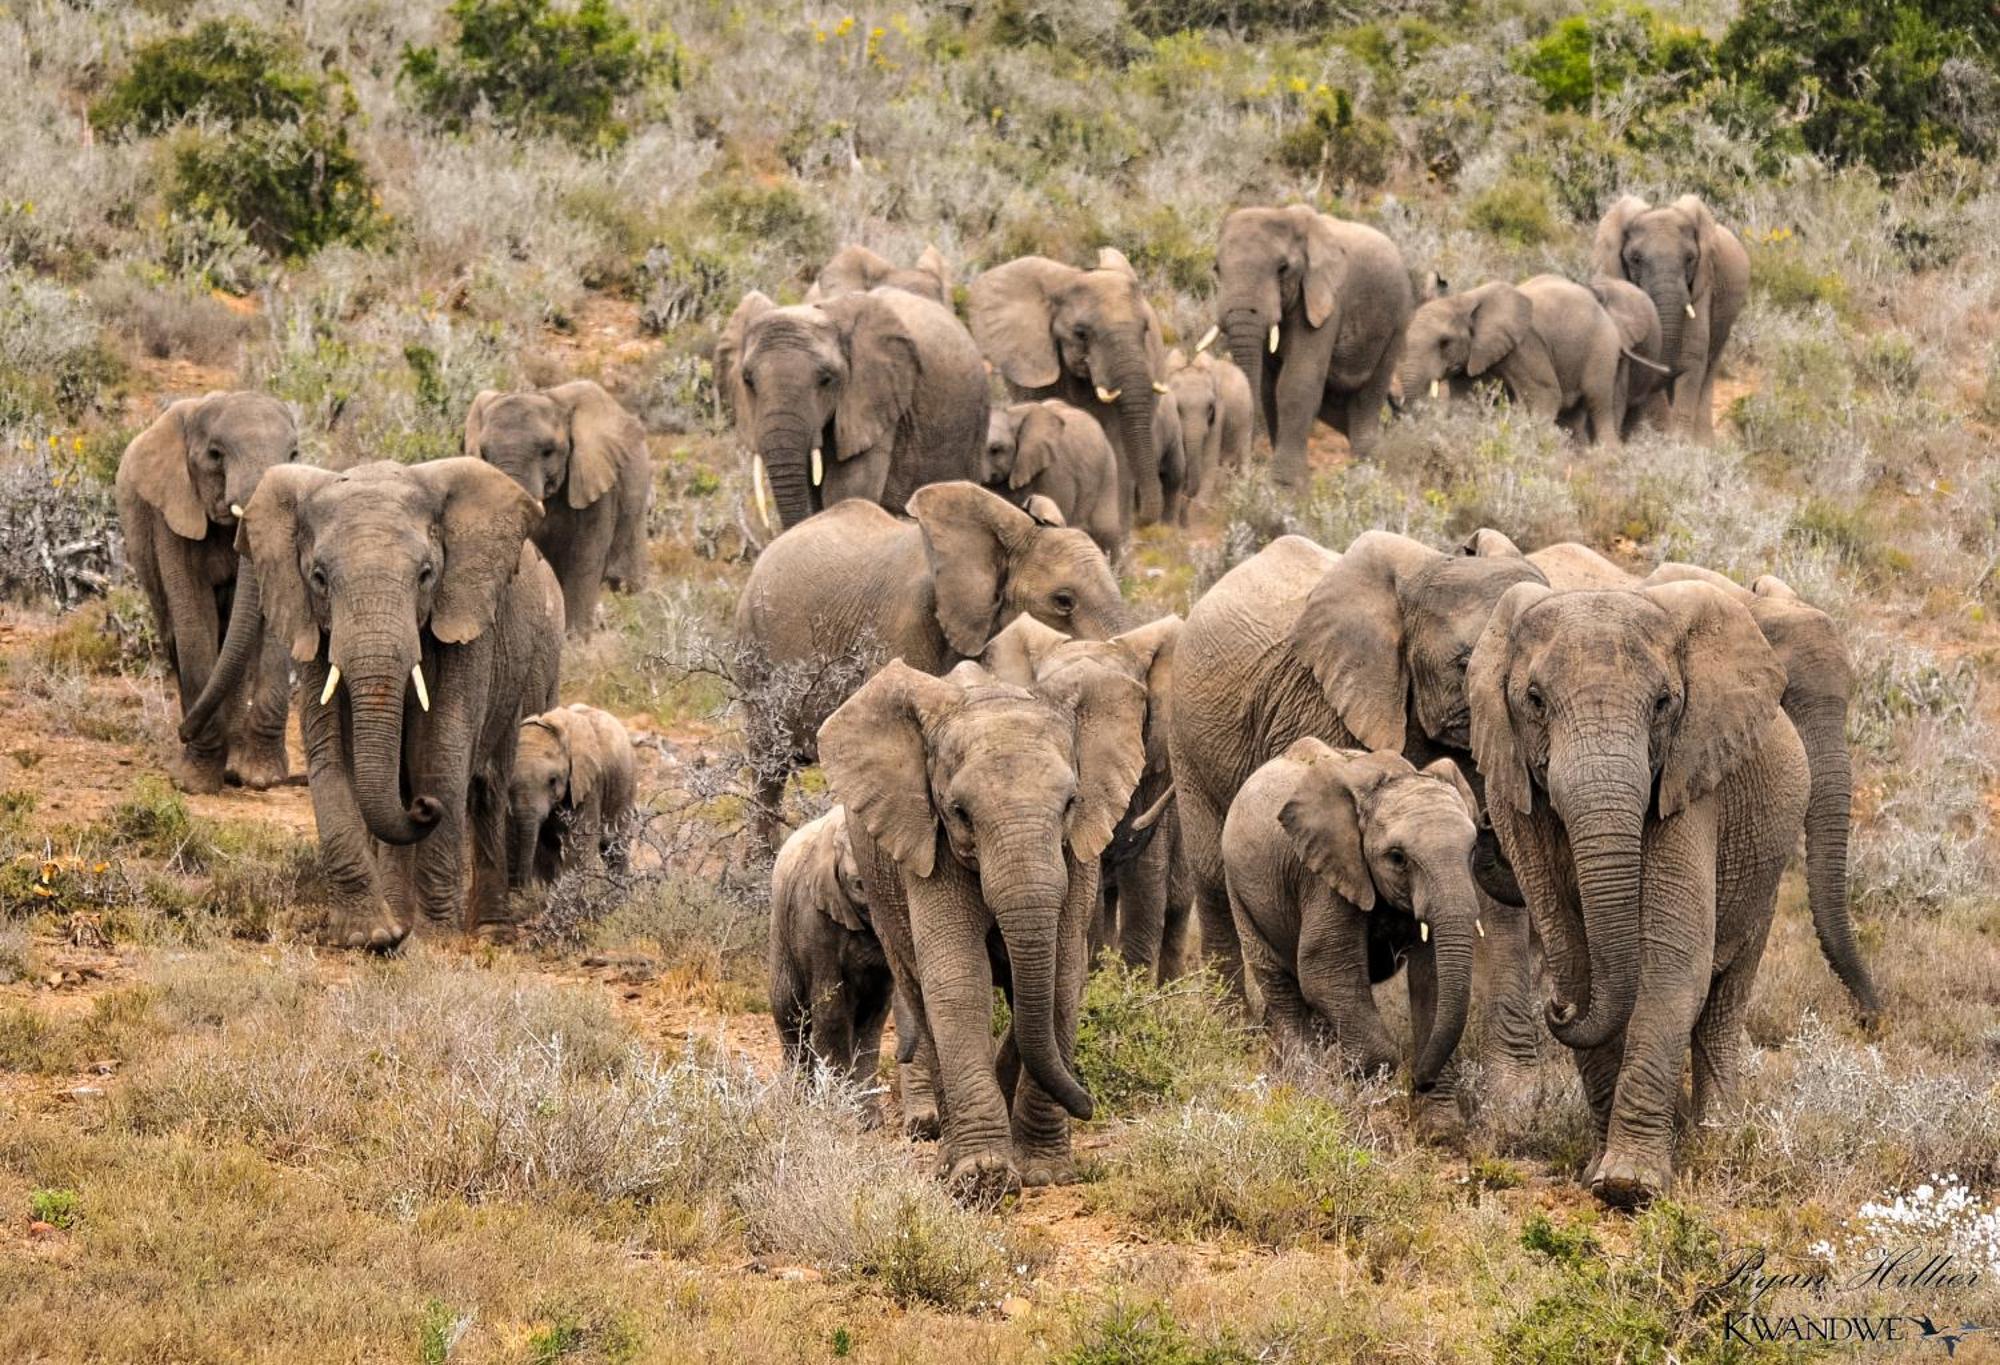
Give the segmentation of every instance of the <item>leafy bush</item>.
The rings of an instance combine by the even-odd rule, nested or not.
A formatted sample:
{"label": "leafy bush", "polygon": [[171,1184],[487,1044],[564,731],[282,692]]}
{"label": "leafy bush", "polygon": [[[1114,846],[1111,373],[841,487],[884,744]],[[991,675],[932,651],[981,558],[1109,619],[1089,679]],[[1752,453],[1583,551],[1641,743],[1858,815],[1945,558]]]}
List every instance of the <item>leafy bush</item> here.
{"label": "leafy bush", "polygon": [[1092,975],[1087,985],[1077,1035],[1076,1057],[1081,1077],[1103,1110],[1116,1115],[1153,1101],[1191,1098],[1239,1071],[1248,1051],[1248,1041],[1222,983],[1203,972],[1156,985],[1148,971],[1107,959]]}
{"label": "leafy bush", "polygon": [[298,67],[297,55],[283,39],[240,21],[207,20],[187,34],[163,37],[138,48],[129,69],[89,111],[92,125],[104,133],[158,134],[196,113],[212,121],[233,124],[256,121],[294,122],[326,111],[326,94],[319,81]]}
{"label": "leafy bush", "polygon": [[1279,163],[1304,174],[1323,173],[1334,186],[1375,187],[1387,180],[1396,148],[1394,133],[1382,120],[1357,112],[1348,91],[1319,84],[1305,98],[1303,120],[1280,139],[1276,150]]}
{"label": "leafy bush", "polygon": [[1466,220],[1473,227],[1503,241],[1523,246],[1538,245],[1552,240],[1557,232],[1554,207],[1545,184],[1520,176],[1507,176],[1473,198],[1466,206]]}
{"label": "leafy bush", "polygon": [[1545,107],[1551,112],[1595,112],[1601,101],[1615,95],[1641,77],[1666,74],[1699,80],[1713,60],[1708,42],[1696,31],[1664,24],[1645,5],[1601,3],[1589,13],[1563,19],[1519,57],[1519,70],[1542,89]]}
{"label": "leafy bush", "polygon": [[1085,1338],[1057,1358],[1058,1365],[1246,1365],[1259,1357],[1231,1345],[1209,1344],[1198,1339],[1177,1321],[1168,1305],[1160,1303],[1129,1304],[1120,1299],[1087,1327]]}
{"label": "leafy bush", "polygon": [[451,52],[406,46],[401,69],[426,113],[453,130],[461,130],[483,106],[504,126],[586,142],[611,142],[623,139],[627,130],[612,117],[617,100],[640,87],[660,63],[625,16],[604,0],[581,0],[573,10],[556,9],[546,0],[455,0],[448,11],[459,28]]}

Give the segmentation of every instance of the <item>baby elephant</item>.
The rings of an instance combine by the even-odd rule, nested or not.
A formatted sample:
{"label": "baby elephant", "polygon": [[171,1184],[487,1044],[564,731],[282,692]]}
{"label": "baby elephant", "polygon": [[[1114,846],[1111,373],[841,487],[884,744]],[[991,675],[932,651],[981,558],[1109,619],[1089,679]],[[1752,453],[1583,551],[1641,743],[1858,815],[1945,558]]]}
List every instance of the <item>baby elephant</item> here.
{"label": "baby elephant", "polygon": [[628,856],[627,827],[635,804],[636,766],[632,742],[623,724],[607,712],[578,703],[527,718],[521,725],[516,762],[510,790],[511,855],[510,884],[552,883],[566,867],[578,865],[579,855],[593,852],[615,870],[624,868]]}
{"label": "baby elephant", "polygon": [[1472,870],[1478,803],[1451,759],[1440,759],[1419,771],[1397,753],[1333,748],[1315,738],[1302,738],[1251,776],[1228,811],[1222,842],[1228,895],[1244,955],[1264,995],[1267,1021],[1282,1046],[1327,1031],[1363,1070],[1395,1067],[1402,1053],[1377,1012],[1370,985],[1387,979],[1406,961],[1415,1051],[1413,1086],[1435,1118],[1449,1124],[1456,1116],[1446,1069],[1468,1018],[1475,939],[1483,933]]}
{"label": "baby elephant", "polygon": [[1114,451],[1098,423],[1086,413],[1059,399],[998,406],[989,413],[985,475],[986,485],[1012,501],[1037,496],[1047,498],[1061,513],[1058,523],[1085,530],[1109,557],[1117,554],[1122,531],[1119,476]]}
{"label": "baby elephant", "polygon": [[849,838],[845,808],[837,806],[793,832],[778,852],[773,868],[769,957],[771,1006],[787,1062],[804,1070],[818,1061],[860,1085],[869,1085],[877,1071],[882,1030],[893,1000],[893,980],[887,956],[874,930],[860,870]]}

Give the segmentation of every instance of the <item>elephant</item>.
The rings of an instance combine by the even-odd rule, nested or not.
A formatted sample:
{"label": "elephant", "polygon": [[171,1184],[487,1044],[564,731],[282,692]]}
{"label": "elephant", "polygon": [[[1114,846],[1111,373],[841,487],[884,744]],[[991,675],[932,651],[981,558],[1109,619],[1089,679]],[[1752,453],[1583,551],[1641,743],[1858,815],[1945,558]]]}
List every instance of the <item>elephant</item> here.
{"label": "elephant", "polygon": [[1189,468],[1183,493],[1189,503],[1200,498],[1218,469],[1240,469],[1248,463],[1254,417],[1249,382],[1232,361],[1203,351],[1189,359],[1177,347],[1168,354],[1168,384],[1180,423]]}
{"label": "elephant", "polygon": [[[300,716],[326,881],[335,895],[331,938],[344,946],[388,949],[409,936],[418,914],[436,927],[459,922],[488,933],[507,929],[508,801],[521,718],[555,705],[564,621],[560,586],[530,538],[541,517],[540,505],[503,472],[477,459],[455,457],[412,466],[384,460],[336,472],[289,463],[267,471],[238,520],[237,549],[249,559],[253,592],[238,591],[223,656],[182,729],[198,728],[238,683],[266,629],[285,645],[300,674]],[[469,896],[463,871],[468,832],[474,861]]]}
{"label": "elephant", "polygon": [[632,741],[624,725],[612,714],[578,702],[527,718],[521,723],[509,795],[511,885],[550,884],[583,856],[594,855],[614,870],[623,870],[629,862],[629,838],[636,797],[636,763]]}
{"label": "elephant", "polygon": [[1282,1050],[1296,1048],[1327,1033],[1363,1072],[1396,1068],[1402,1052],[1376,1010],[1371,987],[1406,965],[1414,1048],[1412,1086],[1431,1126],[1444,1132],[1458,1126],[1459,1112],[1448,1067],[1469,1015],[1476,939],[1482,935],[1481,907],[1472,874],[1479,804],[1454,761],[1441,757],[1419,770],[1398,753],[1335,748],[1306,736],[1254,772],[1231,805],[1221,837],[1228,892],[1239,939],[1265,1002],[1265,1021]]}
{"label": "elephant", "polygon": [[1573,412],[1595,442],[1619,445],[1625,416],[1621,380],[1629,363],[1624,332],[1591,289],[1555,275],[1540,275],[1516,285],[1495,282],[1426,302],[1411,317],[1397,379],[1405,405],[1443,397],[1447,381],[1498,378],[1516,401],[1537,416],[1556,421]]}
{"label": "elephant", "polygon": [[1093,961],[1102,948],[1115,947],[1127,965],[1167,979],[1178,973],[1189,906],[1177,871],[1178,825],[1173,814],[1167,728],[1173,688],[1175,646],[1184,623],[1178,615],[1168,615],[1104,640],[1077,640],[1024,615],[995,635],[979,662],[1000,681],[1026,686],[1049,683],[1071,672],[1103,669],[1145,688],[1145,768],[1100,867],[1101,909],[1089,944]]}
{"label": "elephant", "polygon": [[952,277],[944,257],[934,245],[927,245],[914,267],[901,268],[866,247],[852,243],[833,255],[806,294],[806,302],[812,303],[845,294],[862,293],[881,287],[900,289],[947,307],[951,306]]}
{"label": "elephant", "polygon": [[1101,249],[1094,269],[1081,269],[1040,256],[1021,257],[980,274],[969,287],[969,320],[973,336],[1016,400],[1059,398],[1090,414],[1102,427],[1118,459],[1125,506],[1140,526],[1159,522],[1165,514],[1167,493],[1160,468],[1161,441],[1155,431],[1157,398],[1165,393],[1165,355],[1160,324],[1128,260],[1117,249]]}
{"label": "elephant", "polygon": [[[916,1017],[915,1056],[937,1083],[941,1124],[939,1170],[962,1196],[985,1200],[1019,1187],[1074,1179],[1068,1117],[1090,1118],[1094,1100],[1077,1077],[1073,1054],[1085,978],[1088,927],[1098,901],[1098,866],[1144,769],[1143,686],[1104,668],[1076,669],[1026,688],[1000,682],[974,662],[961,664],[941,679],[893,659],[826,720],[818,739],[830,790],[844,806],[878,934]],[[1013,1022],[1002,1056],[1018,1059],[1019,1075],[997,1062],[992,1037],[993,988],[1006,990]]]}
{"label": "elephant", "polygon": [[465,420],[464,453],[501,468],[543,506],[544,515],[533,540],[562,586],[568,630],[581,637],[592,632],[602,584],[634,593],[646,580],[646,517],[654,488],[643,426],[596,382],[580,379],[551,388],[505,393],[485,389],[473,399]]}
{"label": "elephant", "polygon": [[895,518],[874,504],[855,501],[832,507],[775,538],[759,557],[739,598],[735,620],[736,680],[746,702],[748,739],[758,773],[760,829],[766,846],[775,848],[775,819],[792,765],[814,760],[814,732],[880,661],[899,656],[910,666],[935,674],[980,654],[997,631],[1024,613],[1068,634],[1099,639],[1121,633],[1131,622],[1105,553],[1080,529],[1048,526],[991,492],[962,481],[920,488],[909,500],[910,521]]}
{"label": "elephant", "polygon": [[1705,202],[1690,193],[1669,204],[1655,207],[1630,194],[1615,202],[1600,221],[1593,240],[1592,269],[1598,275],[1625,280],[1641,288],[1654,303],[1662,331],[1662,357],[1672,373],[1669,398],[1673,428],[1702,441],[1712,440],[1714,389],[1720,358],[1734,323],[1748,299],[1749,257],[1738,237],[1716,222]]}
{"label": "elephant", "polygon": [[995,406],[989,415],[984,474],[984,484],[1012,500],[1042,495],[1055,505],[1062,523],[1084,529],[1108,557],[1120,552],[1124,522],[1116,457],[1099,424],[1086,413],[1058,399]]}
{"label": "elephant", "polygon": [[1691,1039],[1694,1053],[1693,1118],[1733,1091],[1740,1072],[1744,1013],[1774,909],[1779,880],[1802,828],[1810,789],[1805,749],[1781,706],[1785,671],[1745,607],[1709,583],[1687,581],[1630,591],[1555,592],[1539,582],[1516,585],[1495,608],[1467,669],[1473,744],[1494,826],[1542,937],[1557,993],[1544,1010],[1550,1030],[1575,1056],[1596,1127],[1597,1151],[1583,1178],[1601,1201],[1621,1207],[1643,1203],[1665,1188],[1672,1171],[1672,1126]]}
{"label": "elephant", "polygon": [[1259,401],[1261,419],[1272,443],[1272,474],[1281,485],[1299,487],[1306,480],[1306,445],[1316,415],[1344,435],[1357,458],[1371,455],[1379,437],[1382,409],[1400,358],[1405,332],[1415,306],[1410,276],[1397,245],[1376,229],[1330,217],[1300,203],[1284,208],[1248,208],[1232,211],[1223,223],[1218,254],[1219,332]]}
{"label": "elephant", "polygon": [[[1783,580],[1764,574],[1749,589],[1705,567],[1668,561],[1643,578],[1630,574],[1589,547],[1567,542],[1547,546],[1527,556],[1555,590],[1633,590],[1671,582],[1694,580],[1711,584],[1747,609],[1786,673],[1782,705],[1806,749],[1812,784],[1805,825],[1806,867],[1811,912],[1822,955],[1848,991],[1864,1026],[1872,1029],[1879,1021],[1882,1006],[1857,943],[1848,890],[1848,849],[1853,793],[1852,761],[1845,733],[1855,680],[1850,657],[1831,618],[1803,601]],[[1468,544],[1470,553],[1520,556],[1517,545],[1497,531],[1482,528]]]}
{"label": "elephant", "polygon": [[967,330],[947,307],[900,288],[880,288],[782,308],[754,290],[738,307],[717,347],[715,370],[729,389],[737,430],[750,451],[753,501],[765,530],[788,529],[841,500],[859,498],[901,513],[914,490],[928,483],[980,477],[989,394],[984,363]]}
{"label": "elephant", "polygon": [[1657,311],[1643,290],[1625,280],[1597,275],[1589,286],[1618,328],[1621,336],[1620,407],[1624,414],[1620,435],[1629,439],[1644,422],[1664,430],[1668,424],[1666,391],[1673,374],[1666,360],[1663,337]]}
{"label": "elephant", "polygon": [[[263,394],[237,390],[175,401],[126,447],[117,470],[115,492],[127,560],[140,581],[175,678],[184,715],[203,691],[228,640],[225,631],[242,577],[233,538],[239,511],[269,468],[297,458],[297,428],[288,407]],[[215,793],[228,777],[257,790],[286,779],[285,724],[289,701],[289,668],[281,648],[267,649],[242,692],[226,699],[227,711],[215,721],[191,731],[168,769],[175,786],[190,792]]]}

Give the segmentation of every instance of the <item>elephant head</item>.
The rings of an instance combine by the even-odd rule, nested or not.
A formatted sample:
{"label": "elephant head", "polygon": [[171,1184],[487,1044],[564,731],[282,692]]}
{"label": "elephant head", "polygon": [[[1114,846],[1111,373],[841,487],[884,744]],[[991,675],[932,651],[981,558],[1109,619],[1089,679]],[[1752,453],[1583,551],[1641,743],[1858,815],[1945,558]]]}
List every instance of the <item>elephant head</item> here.
{"label": "elephant head", "polygon": [[798,911],[810,909],[850,932],[861,932],[871,927],[865,886],[849,834],[845,807],[836,804],[822,815],[800,827],[781,848],[773,876],[774,894],[783,896],[783,902],[773,905],[773,914],[786,923],[797,923]]}
{"label": "elephant head", "polygon": [[1654,302],[1661,328],[1661,355],[1666,364],[1677,371],[1689,368],[1682,355],[1685,324],[1707,305],[1714,286],[1720,229],[1703,200],[1689,193],[1669,205],[1654,207],[1636,196],[1624,196],[1611,206],[1600,222],[1594,238],[1592,264],[1595,273],[1627,280],[1643,289]]}
{"label": "elephant head", "polygon": [[640,424],[597,383],[582,379],[544,390],[504,393],[486,389],[475,397],[466,416],[463,452],[500,468],[539,503],[560,498],[568,507],[581,510],[594,504],[617,484],[621,465],[636,452],[643,462],[644,434]]}
{"label": "elephant head", "polygon": [[1222,415],[1212,358],[1203,352],[1190,360],[1176,347],[1167,357],[1168,385],[1179,423],[1183,445],[1191,461],[1197,451],[1205,454],[1204,469],[1213,470],[1219,461]]}
{"label": "elephant head", "polygon": [[269,468],[297,458],[297,428],[288,407],[261,392],[213,392],[202,398],[177,400],[129,444],[120,462],[116,484],[159,512],[173,533],[191,541],[205,539],[212,525],[231,526]]}
{"label": "elephant head", "polygon": [[1528,296],[1511,284],[1496,281],[1459,294],[1431,299],[1416,310],[1409,323],[1397,382],[1405,405],[1447,398],[1453,378],[1477,379],[1486,375],[1529,337],[1533,326],[1533,311]]}
{"label": "elephant head", "polygon": [[856,244],[844,247],[831,258],[807,293],[807,302],[816,302],[843,294],[865,292],[880,287],[899,289],[949,307],[952,282],[949,266],[935,245],[927,245],[913,268],[899,267],[866,247]]}
{"label": "elephant head", "polygon": [[1304,204],[1282,208],[1247,208],[1234,211],[1224,220],[1217,256],[1219,328],[1230,355],[1248,378],[1262,408],[1265,356],[1276,353],[1286,317],[1302,311],[1306,325],[1318,329],[1332,317],[1346,261],[1330,219]]}
{"label": "elephant head", "polygon": [[[237,544],[255,571],[265,621],[319,686],[318,703],[326,706],[345,693],[355,798],[371,833],[388,844],[411,844],[427,834],[443,810],[437,798],[419,788],[424,769],[404,770],[404,723],[410,697],[426,712],[432,705],[422,663],[454,647],[473,646],[493,623],[504,591],[527,557],[525,541],[541,519],[540,506],[507,475],[480,460],[460,457],[411,466],[379,461],[340,473],[298,465],[279,465],[262,478],[238,522]],[[219,668],[198,706],[212,706],[223,669]],[[414,788],[404,806],[405,781]]]}
{"label": "elephant head", "polygon": [[1589,977],[1583,1002],[1549,1001],[1548,1024],[1559,1040],[1574,1048],[1599,1047],[1623,1029],[1636,1000],[1642,940],[1641,906],[1647,874],[1640,857],[1648,820],[1668,820],[1706,797],[1762,744],[1786,684],[1783,669],[1747,609],[1708,583],[1680,582],[1634,591],[1555,592],[1532,582],[1511,588],[1495,608],[1471,661],[1466,685],[1473,698],[1473,749],[1496,820],[1510,820],[1545,805],[1563,825],[1572,857],[1588,952]]}
{"label": "elephant head", "polygon": [[1015,390],[1045,390],[1063,381],[1090,389],[1099,403],[1115,411],[1123,458],[1135,481],[1139,521],[1156,523],[1162,515],[1163,497],[1154,427],[1155,403],[1166,376],[1160,325],[1127,259],[1106,247],[1091,270],[1078,269],[1041,256],[1022,257],[981,274],[969,288],[970,328],[982,351]]}
{"label": "elephant head", "polygon": [[894,309],[872,293],[846,294],[803,306],[777,307],[754,291],[739,307],[717,349],[716,369],[732,385],[735,422],[753,457],[752,479],[761,516],[766,486],[784,527],[791,527],[826,506],[823,489],[828,461],[850,461],[880,449],[886,452],[916,397],[922,367],[917,343]]}
{"label": "elephant head", "polygon": [[553,709],[523,721],[518,738],[515,766],[508,793],[511,821],[517,843],[513,853],[516,874],[525,878],[532,870],[539,835],[552,814],[574,812],[600,790],[606,774],[606,737],[596,723],[594,710],[581,704]]}
{"label": "elephant head", "polygon": [[[895,659],[836,710],[820,729],[818,750],[830,784],[842,803],[913,886],[931,880],[944,859],[952,860],[973,879],[1006,944],[1014,988],[1014,1030],[1022,1065],[1046,1092],[1077,1118],[1089,1118],[1093,1102],[1058,1046],[1055,1024],[1058,953],[1082,950],[1060,936],[1074,865],[1094,863],[1107,846],[1143,769],[1144,691],[1137,683],[1102,670],[1082,671],[1031,689],[999,682],[975,665],[962,665],[945,679],[919,673]],[[925,905],[913,891],[912,917],[953,912],[952,904]]]}
{"label": "elephant head", "polygon": [[1466,750],[1470,741],[1464,670],[1495,603],[1516,583],[1543,583],[1539,570],[1526,559],[1449,556],[1393,532],[1369,531],[1357,538],[1314,587],[1292,633],[1292,651],[1309,666],[1342,724],[1366,748],[1400,753],[1406,747],[1408,718],[1413,716],[1426,739],[1448,748]]}
{"label": "elephant head", "polygon": [[1336,749],[1309,737],[1295,742],[1284,756],[1305,767],[1278,817],[1302,864],[1355,908],[1368,913],[1383,904],[1414,916],[1437,966],[1437,1014],[1412,1076],[1419,1095],[1431,1091],[1459,1042],[1468,1014],[1479,909],[1471,868],[1476,838],[1477,802],[1452,759],[1438,759],[1420,771],[1398,754]]}
{"label": "elephant head", "polygon": [[1070,459],[1068,452],[1079,443],[1101,444],[1104,440],[1101,429],[1087,414],[1058,399],[994,407],[989,414],[984,476],[988,487],[1018,491],[1030,486],[1044,473]]}
{"label": "elephant head", "polygon": [[923,486],[909,499],[909,511],[921,530],[932,575],[935,616],[951,650],[965,658],[977,657],[997,631],[1023,615],[1068,635],[1099,640],[1118,633],[1128,625],[1129,613],[1103,551],[1081,530],[1047,524],[989,491],[964,481]]}

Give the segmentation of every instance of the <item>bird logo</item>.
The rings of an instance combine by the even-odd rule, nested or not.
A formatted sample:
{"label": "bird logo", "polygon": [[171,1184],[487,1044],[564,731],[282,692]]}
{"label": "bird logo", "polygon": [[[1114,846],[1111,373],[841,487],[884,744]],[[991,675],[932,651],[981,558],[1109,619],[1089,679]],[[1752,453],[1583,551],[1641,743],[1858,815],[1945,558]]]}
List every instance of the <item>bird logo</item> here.
{"label": "bird logo", "polygon": [[1955,1358],[1957,1346],[1972,1336],[1990,1329],[1974,1323],[1961,1323],[1956,1328],[1938,1326],[1926,1315],[1912,1318],[1921,1328],[1921,1340],[1937,1340],[1945,1347],[1948,1357]]}

